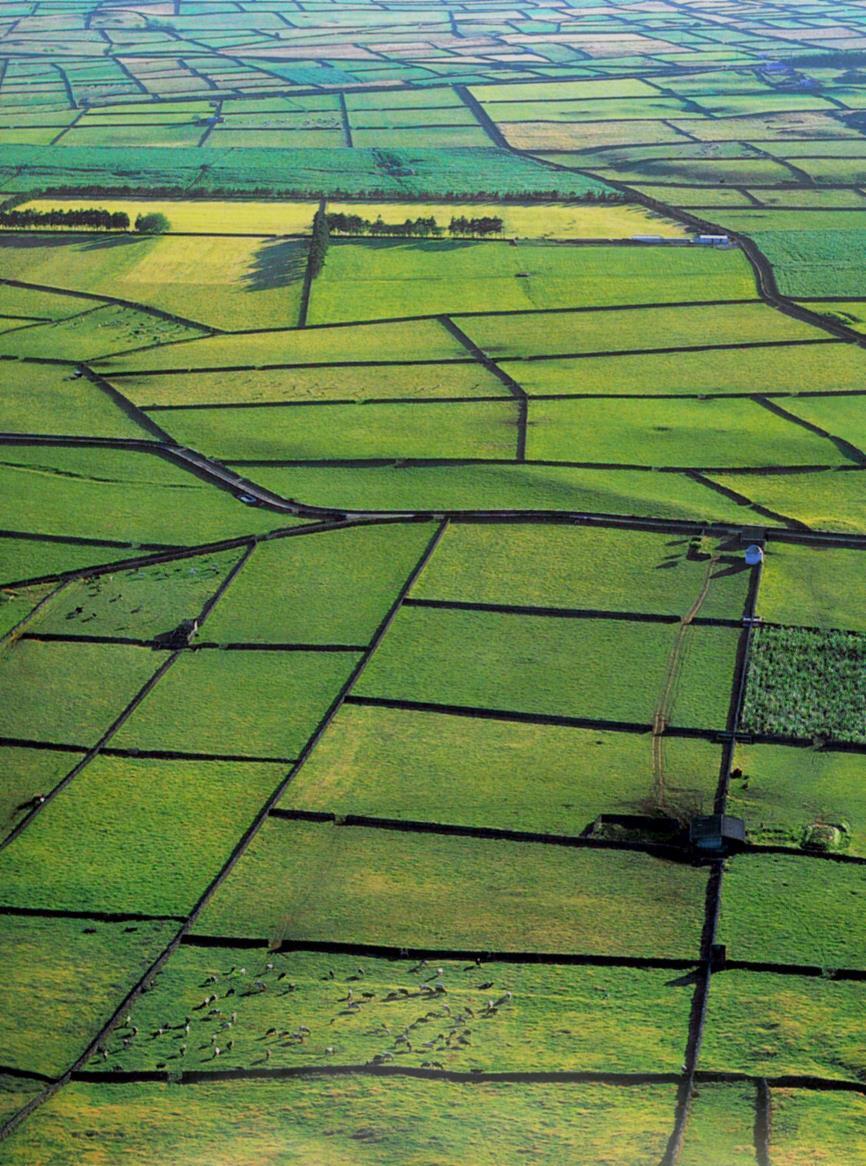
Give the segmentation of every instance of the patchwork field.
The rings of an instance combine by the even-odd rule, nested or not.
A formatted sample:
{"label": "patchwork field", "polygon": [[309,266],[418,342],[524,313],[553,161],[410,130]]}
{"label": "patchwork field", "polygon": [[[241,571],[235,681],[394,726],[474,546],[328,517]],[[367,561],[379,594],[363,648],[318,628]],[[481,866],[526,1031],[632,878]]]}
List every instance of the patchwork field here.
{"label": "patchwork field", "polygon": [[756,5],[737,0],[527,4],[266,0],[0,0],[0,1056],[0,1161],[36,1166],[863,1166],[866,856],[866,351],[866,15],[854,4]]}

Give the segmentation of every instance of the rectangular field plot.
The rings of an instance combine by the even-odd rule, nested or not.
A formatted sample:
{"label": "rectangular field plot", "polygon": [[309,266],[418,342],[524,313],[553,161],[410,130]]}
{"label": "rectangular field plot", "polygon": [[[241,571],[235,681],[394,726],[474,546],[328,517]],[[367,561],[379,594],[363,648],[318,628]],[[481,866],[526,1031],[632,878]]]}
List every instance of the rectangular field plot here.
{"label": "rectangular field plot", "polygon": [[855,1092],[838,1093],[801,1089],[780,1089],[774,1087],[771,1092],[771,1114],[772,1124],[771,1149],[775,1160],[785,1166],[814,1166],[816,1147],[835,1166],[858,1166],[866,1153],[866,1098]]}
{"label": "rectangular field plot", "polygon": [[701,1068],[709,1071],[742,1072],[754,1076],[800,1075],[860,1082],[866,1070],[866,1053],[862,1040],[862,1019],[866,995],[866,987],[862,982],[829,980],[819,976],[778,975],[730,969],[713,976],[701,1053]]}
{"label": "rectangular field plot", "polygon": [[0,403],[0,432],[15,433],[65,434],[140,439],[147,436],[141,426],[131,419],[95,384],[84,378],[74,376],[74,368],[52,365],[23,364],[11,361],[2,363],[3,394]]}
{"label": "rectangular field plot", "polygon": [[691,958],[697,955],[703,916],[706,871],[633,852],[596,850],[532,843],[408,834],[398,831],[271,820],[261,831],[195,925],[197,934],[241,935],[270,940],[361,942],[401,947],[450,948],[484,951],[531,951]]}
{"label": "rectangular field plot", "polygon": [[866,939],[862,925],[863,906],[866,895],[866,871],[862,866],[842,864],[808,856],[766,855],[741,855],[731,861],[723,882],[719,940],[727,944],[731,958],[834,968],[863,968],[866,964]]}
{"label": "rectangular field plot", "polygon": [[6,1147],[9,1166],[31,1165],[56,1146],[75,1155],[81,1166],[96,1166],[121,1143],[135,1166],[157,1166],[183,1144],[184,1151],[211,1159],[216,1144],[231,1162],[340,1161],[364,1166],[429,1166],[431,1145],[442,1162],[472,1161],[477,1166],[560,1166],[564,1159],[578,1166],[655,1166],[669,1137],[676,1099],[675,1084],[614,1085],[591,1083],[554,1085],[547,1083],[462,1083],[355,1075],[333,1082],[324,1077],[294,1080],[199,1083],[178,1095],[177,1087],[151,1083],[111,1085],[75,1083],[59,1092],[13,1135]]}
{"label": "rectangular field plot", "polygon": [[860,605],[850,601],[862,584],[866,558],[859,550],[819,546],[811,547],[773,541],[766,549],[759,598],[759,609],[763,618],[774,623],[827,629],[836,628],[866,632],[866,610]]}
{"label": "rectangular field plot", "polygon": [[[756,512],[683,474],[651,474],[643,470],[579,468],[568,466],[516,464],[508,465],[403,466],[368,466],[238,467],[247,476],[287,497],[313,504],[341,509],[396,511],[419,509],[471,512],[482,510],[536,511],[541,510],[729,521],[738,524],[755,521]],[[742,494],[746,487],[741,481],[737,488]],[[751,474],[744,482],[756,481]]]}
{"label": "rectangular field plot", "polygon": [[767,626],[756,630],[752,641],[741,726],[745,731],[772,736],[866,743],[866,633]]}
{"label": "rectangular field plot", "polygon": [[502,359],[667,348],[822,338],[823,334],[816,329],[759,303],[743,304],[591,311],[529,313],[522,315],[467,317],[456,321],[475,342],[497,360]]}
{"label": "rectangular field plot", "polygon": [[[256,1068],[268,1050],[268,1068],[367,1064],[382,1056],[383,1062],[416,1069],[432,1061],[452,1071],[542,1071],[677,1072],[685,1046],[692,992],[691,985],[677,985],[669,969],[606,967],[442,960],[421,967],[420,961],[362,958],[363,977],[358,976],[359,956],[300,951],[285,953],[245,952],[242,973],[236,948],[182,946],[162,969],[153,988],[132,1009],[131,1022],[142,1034],[168,1028],[163,1034],[122,1044],[131,1026],[120,1027],[109,1045],[108,1067],[134,1071],[151,1070],[160,1062],[186,1069]],[[236,1017],[230,1030],[220,1029],[221,1020],[201,1010],[202,984],[212,976],[211,990]],[[304,1042],[288,1035],[298,1023],[312,1030]],[[217,1044],[233,1041],[216,1060],[210,1038],[215,1035]],[[89,1064],[97,1073],[107,1065],[99,1056]],[[408,1046],[397,1038],[404,1029],[412,1033]],[[265,992],[255,990],[255,981],[268,985]],[[193,1017],[188,1037],[184,1030],[187,1017]]]}
{"label": "rectangular field plot", "polygon": [[43,643],[36,641],[21,641],[5,648],[0,659],[0,736],[86,746],[94,745],[162,661],[163,656],[145,648],[121,644],[87,643]]}
{"label": "rectangular field plot", "polygon": [[[676,634],[675,625],[599,619],[576,619],[404,607],[358,683],[354,695],[470,707],[649,724],[662,689]],[[702,627],[690,629],[671,723],[717,729],[726,724],[732,669],[738,634],[733,628]]]}
{"label": "rectangular field plot", "polygon": [[99,757],[86,767],[0,855],[0,881],[3,887],[3,901],[10,905],[166,915],[188,914],[230,854],[232,849],[284,776],[284,766]]}
{"label": "rectangular field plot", "polygon": [[755,402],[731,398],[709,397],[705,399],[567,399],[530,402],[526,453],[530,459],[656,467],[719,468],[832,465],[851,462],[832,442],[765,409]]}
{"label": "rectangular field plot", "polygon": [[5,973],[0,984],[0,1055],[4,1066],[56,1076],[71,1067],[123,999],[177,931],[177,924],[156,922],[106,923],[77,919],[19,918],[7,915],[0,920],[0,952]]}
{"label": "rectangular field plot", "polygon": [[317,365],[358,361],[364,362],[468,359],[467,349],[437,320],[414,320],[406,322],[309,329],[290,328],[244,334],[208,337],[193,344],[179,344],[117,357],[100,363],[109,373],[172,370],[187,372],[200,369],[245,367],[258,368],[274,365]]}
{"label": "rectangular field plot", "polygon": [[862,534],[866,529],[866,483],[861,472],[836,472],[832,471],[751,475],[725,474],[713,474],[714,481],[747,497],[753,502],[779,515],[806,525],[810,529]]}
{"label": "rectangular field plot", "polygon": [[[348,704],[344,706],[286,791],[281,803],[284,808],[325,812],[578,835],[602,813],[639,813],[653,791],[652,753],[649,735],[531,724]],[[703,740],[671,737],[665,742],[666,784],[674,799],[681,797],[710,805],[717,783],[720,760],[719,746]]]}
{"label": "rectangular field plot", "polygon": [[0,841],[12,830],[37,803],[34,799],[47,794],[75,765],[82,758],[80,753],[1,746],[0,752]]}
{"label": "rectangular field plot", "polygon": [[756,1087],[752,1082],[720,1083],[699,1082],[693,1090],[679,1166],[757,1166],[755,1143]]}
{"label": "rectangular field plot", "polygon": [[[412,590],[410,598],[511,605],[685,615],[701,591],[709,571],[711,583],[699,615],[739,619],[742,615],[750,575],[739,553],[720,542],[648,532],[548,524],[451,524]],[[719,555],[717,564],[711,565],[711,555]]]}
{"label": "rectangular field plot", "polygon": [[339,401],[344,402],[408,398],[448,399],[454,397],[498,396],[508,398],[509,390],[496,375],[467,355],[466,359],[439,363],[347,365],[214,371],[124,376],[121,381],[124,395],[142,407],[157,406],[209,405]]}
{"label": "rectangular field plot", "polygon": [[149,639],[172,630],[184,619],[196,617],[240,557],[239,549],[215,554],[196,555],[186,559],[73,581],[44,608],[27,630],[42,635],[88,636],[92,635]]}
{"label": "rectangular field plot", "polygon": [[207,638],[221,642],[365,644],[370,640],[437,529],[428,523],[405,525],[377,525],[261,543],[215,609],[207,624]]}
{"label": "rectangular field plot", "polygon": [[852,456],[866,462],[866,410],[866,398],[858,395],[810,398],[792,402],[791,413],[853,445],[855,451]]}
{"label": "rectangular field plot", "polygon": [[505,401],[410,403],[306,405],[259,407],[173,409],[158,413],[160,424],[182,444],[208,451],[210,456],[230,460],[252,459],[319,460],[369,458],[510,458],[515,455],[518,435],[518,409],[514,400]]}
{"label": "rectangular field plot", "polygon": [[814,344],[798,344],[782,347],[751,345],[742,349],[679,350],[672,353],[646,353],[606,356],[502,361],[501,366],[530,395],[670,395],[681,396],[727,394],[820,392],[838,390],[863,390],[866,386],[866,363],[861,349],[843,342]]}
{"label": "rectangular field plot", "polygon": [[100,292],[172,313],[182,318],[221,328],[292,326],[296,324],[306,260],[306,244],[298,240],[269,240],[203,236],[166,235],[148,238],[123,235],[97,236],[35,233],[0,236],[5,277],[77,291]]}
{"label": "rectangular field plot", "polygon": [[595,246],[584,248],[542,243],[514,247],[507,244],[450,241],[390,242],[336,242],[330,247],[326,267],[313,285],[309,318],[312,323],[330,323],[359,318],[374,319],[407,315],[431,315],[444,312],[504,310],[716,299],[741,299],[755,296],[754,277],[741,251],[707,251],[659,247],[636,248]]}
{"label": "rectangular field plot", "polygon": [[113,743],[121,747],[271,758],[292,758],[299,753],[356,663],[358,654],[206,649],[182,656],[120,730]]}
{"label": "rectangular field plot", "polygon": [[751,842],[797,846],[824,837],[830,839],[831,849],[866,857],[866,758],[863,754],[766,744],[737,744],[734,766],[742,771],[742,779],[733,778],[729,790],[729,811],[745,818]]}
{"label": "rectangular field plot", "polygon": [[[228,494],[153,454],[104,448],[38,447],[5,445],[0,474],[0,491],[10,516],[14,514],[14,529],[36,534],[112,540],[173,545],[191,544],[292,525],[292,519],[272,513],[252,511]],[[110,558],[130,557],[123,550],[114,550]],[[107,557],[97,552],[90,561]]]}

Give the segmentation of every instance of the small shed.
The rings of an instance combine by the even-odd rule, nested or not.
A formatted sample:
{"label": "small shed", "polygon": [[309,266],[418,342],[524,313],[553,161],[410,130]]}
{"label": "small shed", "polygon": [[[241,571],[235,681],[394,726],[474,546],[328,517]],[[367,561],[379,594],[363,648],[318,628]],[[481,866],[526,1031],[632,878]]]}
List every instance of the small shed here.
{"label": "small shed", "polygon": [[763,562],[764,554],[762,547],[756,544],[752,544],[747,547],[744,554],[746,564],[750,566],[756,566]]}
{"label": "small shed", "polygon": [[727,246],[731,243],[728,234],[698,234],[696,241],[699,245],[721,246]]}
{"label": "small shed", "polygon": [[696,817],[690,822],[689,834],[690,842],[698,851],[719,855],[724,854],[746,843],[746,832],[744,819],[724,814],[714,814]]}

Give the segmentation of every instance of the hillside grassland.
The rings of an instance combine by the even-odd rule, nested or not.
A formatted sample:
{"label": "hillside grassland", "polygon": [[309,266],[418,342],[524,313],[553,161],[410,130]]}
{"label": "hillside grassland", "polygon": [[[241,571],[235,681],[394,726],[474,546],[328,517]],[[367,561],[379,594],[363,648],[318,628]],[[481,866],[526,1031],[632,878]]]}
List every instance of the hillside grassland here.
{"label": "hillside grassland", "polygon": [[[653,1166],[667,1141],[677,1088],[670,1084],[635,1085],[625,1089],[594,1083],[570,1084],[553,1092],[547,1084],[478,1083],[471,1088],[447,1081],[383,1080],[364,1075],[330,1080],[211,1082],[188,1088],[154,1083],[113,1085],[75,1083],[51,1099],[7,1144],[10,1166],[19,1166],[49,1154],[57,1160],[73,1151],[82,1166],[97,1166],[120,1145],[142,1166],[158,1166],[168,1154],[204,1155],[215,1166],[266,1159],[278,1166],[327,1160],[335,1166],[388,1166],[397,1158],[406,1166],[429,1166],[431,1145],[451,1161],[471,1158],[480,1166],[517,1166],[531,1155],[537,1166],[558,1166],[564,1156],[581,1166],[594,1166],[602,1154],[612,1166]],[[84,1133],[98,1128],[96,1138]]]}
{"label": "hillside grassland", "polygon": [[124,644],[20,641],[3,649],[0,663],[0,736],[82,746],[93,746],[161,663],[163,656],[147,649]]}
{"label": "hillside grassland", "polygon": [[254,404],[288,402],[362,401],[398,398],[508,397],[510,391],[490,370],[467,355],[464,359],[416,364],[383,364],[253,369],[225,371],[196,371],[182,373],[127,375],[120,379],[124,395],[140,406],[181,406],[189,404]]}
{"label": "hillside grassland", "polygon": [[[328,731],[293,778],[280,803],[283,808],[510,829],[579,835],[602,813],[642,813],[653,792],[652,752],[649,735],[453,716],[435,713],[345,704]],[[665,782],[674,802],[681,798],[710,806],[718,779],[720,756],[718,745],[698,739],[670,737],[665,743]]]}
{"label": "hillside grassland", "polygon": [[851,604],[850,599],[862,582],[862,574],[866,562],[861,552],[851,549],[832,547],[808,547],[791,543],[774,542],[766,549],[760,589],[760,612],[764,619],[774,623],[827,629],[834,628],[866,632],[866,611],[859,605]]}
{"label": "hillside grassland", "polygon": [[826,430],[835,436],[842,438],[859,449],[862,459],[866,460],[866,410],[862,398],[855,396],[836,396],[825,399],[812,397],[793,402],[792,412],[806,421]]}
{"label": "hillside grassland", "polygon": [[[9,905],[50,907],[76,911],[139,912],[154,915],[183,915],[189,912],[228,858],[235,843],[284,776],[285,768],[275,765],[101,757],[85,768],[1,854],[0,861],[3,901]],[[198,831],[196,824],[205,820],[208,828]]]}
{"label": "hillside grassland", "polygon": [[5,361],[2,368],[3,392],[0,401],[0,431],[7,433],[22,433],[63,434],[141,439],[147,436],[140,425],[129,417],[94,384],[85,378],[75,378],[73,366],[25,364]]}
{"label": "hillside grassland", "polygon": [[866,967],[866,940],[860,923],[866,891],[866,874],[861,866],[779,854],[738,856],[731,861],[723,882],[719,941],[727,944],[731,958],[776,963],[806,964],[830,969]]}
{"label": "hillside grassland", "polygon": [[226,460],[260,459],[315,460],[382,458],[480,458],[511,459],[516,451],[518,418],[517,405],[511,398],[498,401],[391,402],[342,405],[298,404],[293,406],[177,409],[159,412],[159,421],[180,444],[207,451],[210,456]]}
{"label": "hillside grassland", "polygon": [[[702,1050],[702,1067],[711,1071],[742,1072],[755,1076],[800,1075],[851,1081],[862,1081],[866,1063],[861,1037],[865,987],[858,981],[834,981],[823,978],[759,973],[731,969],[713,978]],[[825,1039],[832,1032],[832,1042]]]}
{"label": "hillside grassland", "polygon": [[[431,1059],[455,1071],[579,1070],[648,1071],[659,1065],[675,1072],[685,1044],[692,986],[672,984],[669,970],[516,963],[443,960],[423,968],[417,960],[381,959],[328,953],[247,951],[239,965],[237,949],[184,947],[159,973],[153,988],[131,1010],[131,1025],[120,1025],[108,1043],[109,1059],[92,1058],[91,1069],[153,1070],[160,1063],[186,1069],[208,1068],[215,1059],[211,1037],[233,1046],[220,1050],[219,1068],[254,1068],[266,1059],[269,1068],[367,1064],[380,1055],[397,1066],[418,1068]],[[221,1013],[236,1015],[230,1029],[220,1027],[223,1021],[199,1008],[206,981],[219,998]],[[303,1042],[289,1036],[301,1023],[311,1031]],[[404,1029],[412,1033],[409,1047],[396,1039]],[[134,1025],[142,1036],[122,1045]],[[447,987],[445,995],[433,992],[436,984]],[[496,1009],[487,1006],[511,992]],[[264,992],[255,990],[256,981],[268,985]],[[627,1035],[632,1030],[640,1034],[633,1043]],[[189,1035],[184,1030],[187,1016],[191,1018]]]}
{"label": "hillside grassland", "polygon": [[810,529],[859,534],[866,532],[866,492],[861,472],[835,472],[828,471],[755,475],[713,473],[711,478],[721,485],[745,495],[753,502],[777,514],[804,524]]}
{"label": "hillside grassland", "polygon": [[815,1146],[819,1147],[827,1162],[837,1163],[841,1166],[855,1166],[866,1150],[864,1123],[866,1116],[866,1100],[857,1092],[822,1092],[803,1089],[774,1089],[771,1093],[773,1130],[773,1155],[779,1166],[810,1166],[815,1160]]}
{"label": "hillside grassland", "polygon": [[290,759],[297,756],[356,663],[357,653],[322,654],[313,652],[207,649],[183,655],[122,727],[112,742],[120,747],[267,758]]}
{"label": "hillside grassland", "polygon": [[755,1166],[754,1130],[756,1102],[754,1084],[744,1082],[707,1084],[700,1081],[693,1092],[680,1160],[683,1166]]}
{"label": "hillside grassland", "polygon": [[0,982],[2,1017],[0,1024],[0,1055],[4,1066],[59,1076],[83,1053],[97,1030],[108,1021],[124,994],[132,988],[175,933],[176,925],[167,922],[107,923],[75,919],[23,918],[5,915],[0,923],[0,946],[5,974]]}
{"label": "hillside grassland", "polygon": [[[404,833],[389,830],[269,820],[194,925],[197,934],[259,938],[275,944],[282,940],[375,943],[408,948],[450,948],[501,952],[528,951],[692,957],[698,953],[707,872],[693,867],[631,852],[606,852],[565,846]],[[647,899],[647,881],[653,885],[653,905]]]}
{"label": "hillside grassland", "polygon": [[809,827],[817,823],[833,825],[842,830],[840,844],[846,852],[866,858],[866,759],[859,753],[768,744],[738,744],[733,762],[743,773],[743,779],[731,781],[729,803],[733,812],[745,818],[750,840],[759,844],[803,845]]}
{"label": "hillside grassland", "polygon": [[752,298],[756,292],[752,272],[740,251],[689,250],[662,246],[641,248],[596,246],[584,248],[538,242],[514,247],[505,242],[429,241],[352,241],[332,242],[322,274],[315,282],[310,303],[309,322],[322,324],[361,319],[371,320],[408,315],[538,309],[562,307],[674,302],[712,298],[720,300]]}
{"label": "hillside grassland", "polygon": [[0,785],[0,839],[4,838],[32,806],[32,799],[48,793],[74,766],[81,758],[81,754],[61,751],[47,751],[3,745],[0,749],[0,764],[3,776]]}
{"label": "hillside grassland", "polygon": [[704,399],[585,399],[534,400],[530,403],[527,454],[532,459],[657,467],[717,468],[851,464],[849,459],[831,442],[761,407],[757,402],[735,398],[708,397]]}
{"label": "hillside grassland", "polygon": [[[661,691],[676,631],[673,625],[602,619],[574,619],[473,611],[403,608],[353,691],[356,695],[471,707],[650,724]],[[737,634],[733,628],[703,627],[690,629],[671,722],[675,725],[722,729],[726,723]]]}
{"label": "hillside grassland", "polygon": [[[180,469],[159,456],[105,448],[39,447],[5,446],[0,461],[0,492],[15,512],[16,527],[29,533],[113,540],[120,533],[131,545],[154,542],[161,545],[185,545],[294,525],[292,517],[265,511],[251,511],[229,494]],[[111,557],[125,557],[115,552]]]}
{"label": "hillside grassland", "polygon": [[500,366],[516,380],[529,395],[670,395],[675,396],[758,393],[795,394],[802,392],[857,391],[866,388],[866,367],[861,350],[842,342],[771,347],[750,346],[740,349],[678,350],[672,353],[642,353],[607,356],[586,356],[576,359],[503,360]]}
{"label": "hillside grassland", "polygon": [[26,537],[22,538],[0,536],[0,577],[3,581],[3,586],[27,578],[38,578],[55,575],[61,572],[87,568],[128,556],[133,553],[131,546],[103,547],[96,545],[83,545],[61,540],[48,542]]}
{"label": "hillside grassland", "polygon": [[[456,601],[677,615],[684,616],[700,592],[709,570],[711,584],[700,615],[739,619],[743,613],[749,575],[735,549],[721,540],[586,526],[546,525],[532,523],[500,525],[451,523],[410,593],[411,598]],[[719,555],[718,564],[710,566],[711,555]]]}
{"label": "hillside grassland", "polygon": [[[370,466],[239,467],[254,480],[286,497],[325,507],[402,512],[415,509],[473,512],[481,510],[563,511],[710,521],[753,522],[757,513],[683,474],[651,474],[642,470],[582,468],[552,465],[532,465]],[[745,494],[756,479],[750,475],[734,487]],[[761,525],[775,523],[762,515]]]}
{"label": "hillside grassland", "polygon": [[207,623],[206,637],[220,642],[255,643],[312,643],[358,645],[369,641],[421,557],[436,528],[427,522],[395,526],[391,524],[354,527],[317,536],[276,540],[261,544],[217,605]]}

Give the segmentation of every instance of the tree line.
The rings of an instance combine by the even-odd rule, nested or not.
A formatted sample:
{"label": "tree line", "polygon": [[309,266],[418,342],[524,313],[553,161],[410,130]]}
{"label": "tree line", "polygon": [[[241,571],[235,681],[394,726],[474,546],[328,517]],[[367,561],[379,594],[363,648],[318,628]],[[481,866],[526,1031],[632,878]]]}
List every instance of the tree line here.
{"label": "tree line", "polygon": [[447,227],[441,226],[434,216],[420,216],[413,219],[408,218],[400,223],[386,223],[381,216],[372,221],[358,214],[337,212],[332,212],[325,215],[329,230],[337,234],[369,235],[375,237],[440,237],[447,233],[452,236],[484,237],[501,234],[504,228],[504,220],[498,216],[482,216],[470,218],[464,215],[452,217]]}
{"label": "tree line", "polygon": [[[109,211],[102,208],[77,208],[73,209],[53,209],[45,211],[34,209],[7,209],[0,211],[0,227],[25,229],[51,227],[71,229],[78,228],[129,231],[131,226],[129,214],[122,211]],[[134,225],[134,231],[145,234],[161,234],[170,229],[169,219],[158,211],[137,215]]]}

